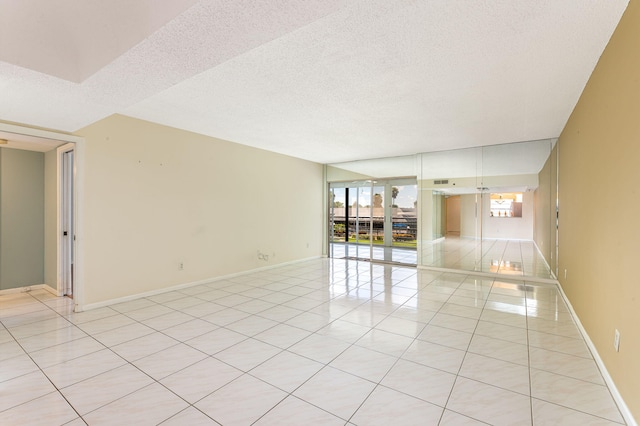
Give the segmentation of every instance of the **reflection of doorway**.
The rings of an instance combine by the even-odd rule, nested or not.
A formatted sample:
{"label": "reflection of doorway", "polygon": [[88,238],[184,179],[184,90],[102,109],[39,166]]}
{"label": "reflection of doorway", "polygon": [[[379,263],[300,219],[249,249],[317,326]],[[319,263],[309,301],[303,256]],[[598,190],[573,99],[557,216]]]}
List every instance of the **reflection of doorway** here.
{"label": "reflection of doorway", "polygon": [[461,198],[458,194],[458,196],[450,196],[446,198],[446,235],[458,236],[460,235],[461,225],[461,213],[460,206]]}

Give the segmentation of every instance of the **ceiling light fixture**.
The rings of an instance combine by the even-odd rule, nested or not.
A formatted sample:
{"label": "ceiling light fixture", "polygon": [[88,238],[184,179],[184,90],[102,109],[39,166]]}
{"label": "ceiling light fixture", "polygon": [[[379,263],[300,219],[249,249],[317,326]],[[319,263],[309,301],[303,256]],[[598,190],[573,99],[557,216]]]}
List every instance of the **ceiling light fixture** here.
{"label": "ceiling light fixture", "polygon": [[4,145],[8,144],[8,140],[4,139],[0,139],[0,145]]}

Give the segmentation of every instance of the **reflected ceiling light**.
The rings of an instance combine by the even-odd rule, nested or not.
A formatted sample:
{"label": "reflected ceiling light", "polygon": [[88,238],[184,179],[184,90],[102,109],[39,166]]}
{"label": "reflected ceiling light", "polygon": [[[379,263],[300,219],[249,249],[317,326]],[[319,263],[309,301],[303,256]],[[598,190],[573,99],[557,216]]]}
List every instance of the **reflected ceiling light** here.
{"label": "reflected ceiling light", "polygon": [[0,145],[4,145],[8,144],[8,140],[4,139],[0,139]]}

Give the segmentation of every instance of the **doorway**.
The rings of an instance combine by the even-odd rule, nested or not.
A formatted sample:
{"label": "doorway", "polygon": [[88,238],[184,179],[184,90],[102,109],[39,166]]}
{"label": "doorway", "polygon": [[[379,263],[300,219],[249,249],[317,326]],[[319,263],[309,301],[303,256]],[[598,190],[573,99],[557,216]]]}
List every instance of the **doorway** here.
{"label": "doorway", "polygon": [[[74,311],[79,312],[83,310],[83,296],[82,239],[77,237],[82,229],[83,210],[77,201],[82,198],[82,186],[84,147],[84,139],[80,137],[0,122],[0,137],[16,148],[43,152],[45,156],[45,200],[50,200],[51,204],[45,201],[44,280],[40,287],[58,296],[73,295]],[[67,232],[66,239],[62,233]]]}
{"label": "doorway", "polygon": [[59,216],[60,227],[58,235],[59,253],[59,271],[60,281],[58,284],[58,290],[65,296],[73,298],[74,281],[75,215],[75,202],[74,195],[75,177],[74,144],[68,144],[58,148],[59,172]]}

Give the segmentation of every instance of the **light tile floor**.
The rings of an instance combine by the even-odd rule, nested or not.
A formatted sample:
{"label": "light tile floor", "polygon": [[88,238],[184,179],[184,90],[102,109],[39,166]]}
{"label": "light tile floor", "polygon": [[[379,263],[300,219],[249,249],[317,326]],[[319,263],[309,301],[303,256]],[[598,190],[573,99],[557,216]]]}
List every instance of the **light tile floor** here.
{"label": "light tile floor", "polygon": [[221,424],[226,425],[459,425],[624,424],[622,418],[557,288],[514,281],[481,279],[470,275],[441,273],[340,259],[318,259],[79,313],[72,313],[70,299],[54,297],[42,290],[0,296],[0,425],[160,424],[169,425]]}

